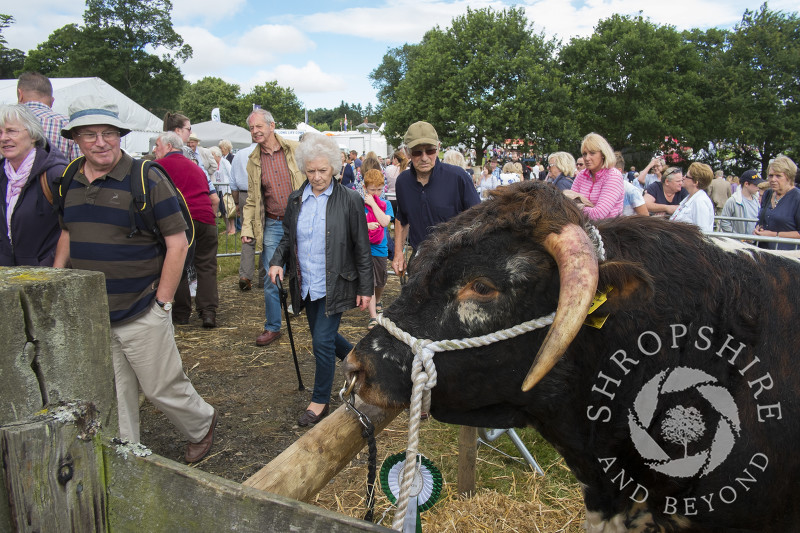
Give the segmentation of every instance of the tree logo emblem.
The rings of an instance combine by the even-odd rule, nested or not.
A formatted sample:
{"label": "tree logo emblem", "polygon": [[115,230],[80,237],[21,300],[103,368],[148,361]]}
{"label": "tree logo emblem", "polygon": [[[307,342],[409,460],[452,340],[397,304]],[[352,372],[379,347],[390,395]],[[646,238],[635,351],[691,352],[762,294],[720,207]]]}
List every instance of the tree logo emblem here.
{"label": "tree logo emblem", "polygon": [[[703,371],[686,367],[676,367],[670,371],[664,370],[647,382],[638,393],[628,414],[629,427],[634,445],[649,467],[658,472],[674,477],[705,476],[721,465],[730,453],[741,430],[737,406],[730,392],[718,384],[716,379]],[[708,410],[719,416],[716,428],[707,428]],[[696,403],[695,398],[707,402],[706,416],[695,406],[686,403]],[[669,453],[663,449],[670,444],[682,447],[683,454]],[[714,431],[709,444],[697,451],[697,443],[704,440],[708,444],[709,431]]]}

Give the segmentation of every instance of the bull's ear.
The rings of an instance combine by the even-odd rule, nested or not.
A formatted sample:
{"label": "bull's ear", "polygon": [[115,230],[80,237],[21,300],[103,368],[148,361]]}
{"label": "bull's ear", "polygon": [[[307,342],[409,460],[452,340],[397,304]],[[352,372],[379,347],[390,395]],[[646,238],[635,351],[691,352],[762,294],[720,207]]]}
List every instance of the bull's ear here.
{"label": "bull's ear", "polygon": [[605,287],[614,287],[607,294],[607,300],[602,306],[600,310],[603,314],[633,309],[652,299],[654,294],[654,288],[652,276],[638,263],[623,261],[607,261],[599,265],[598,291]]}

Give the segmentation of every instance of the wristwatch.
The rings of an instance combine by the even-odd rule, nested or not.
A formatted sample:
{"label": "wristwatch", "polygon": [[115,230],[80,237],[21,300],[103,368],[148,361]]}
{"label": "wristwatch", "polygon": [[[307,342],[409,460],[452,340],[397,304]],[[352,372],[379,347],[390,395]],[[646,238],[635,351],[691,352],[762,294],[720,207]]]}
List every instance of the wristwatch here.
{"label": "wristwatch", "polygon": [[172,309],[173,303],[171,302],[163,302],[159,301],[156,297],[156,302],[158,306],[162,308],[165,311],[169,311]]}

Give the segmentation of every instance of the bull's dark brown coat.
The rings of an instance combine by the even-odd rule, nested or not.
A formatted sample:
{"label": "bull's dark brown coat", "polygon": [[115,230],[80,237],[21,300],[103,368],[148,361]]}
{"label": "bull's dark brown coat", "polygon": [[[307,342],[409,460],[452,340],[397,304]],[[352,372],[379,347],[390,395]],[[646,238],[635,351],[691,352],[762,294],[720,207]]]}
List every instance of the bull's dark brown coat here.
{"label": "bull's dark brown coat", "polygon": [[[800,459],[795,451],[800,432],[797,413],[800,378],[795,352],[800,343],[800,262],[753,249],[736,251],[715,245],[694,226],[644,217],[603,220],[598,225],[608,258],[600,263],[598,288],[614,287],[600,310],[610,316],[601,330],[583,326],[557,365],[530,392],[522,392],[520,386],[547,329],[483,348],[440,353],[434,357],[439,382],[432,392],[432,416],[449,423],[490,427],[533,426],[556,447],[585,488],[588,528],[597,531],[612,518],[634,531],[795,531],[800,523],[799,497]],[[577,208],[552,186],[527,181],[498,190],[494,199],[475,207],[440,227],[419,251],[401,295],[385,315],[415,337],[435,340],[483,335],[555,311],[560,281],[554,260],[541,246],[545,238],[568,224],[586,224]],[[410,394],[411,351],[378,327],[360,341],[347,366],[358,375],[361,397],[377,404],[407,404]],[[643,430],[666,455],[654,460],[655,445],[632,438],[643,419],[651,420]],[[687,375],[708,377],[675,391],[670,388]],[[678,412],[696,412],[696,418],[676,418]],[[686,462],[699,456],[699,467]]]}

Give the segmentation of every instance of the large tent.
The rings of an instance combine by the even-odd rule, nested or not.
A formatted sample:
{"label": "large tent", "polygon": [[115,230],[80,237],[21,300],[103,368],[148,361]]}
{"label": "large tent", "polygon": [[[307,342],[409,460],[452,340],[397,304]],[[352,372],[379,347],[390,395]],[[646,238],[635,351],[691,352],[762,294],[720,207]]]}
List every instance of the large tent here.
{"label": "large tent", "polygon": [[[68,107],[77,97],[92,94],[101,96],[117,104],[119,108],[120,119],[131,127],[131,133],[122,138],[122,148],[129,153],[146,153],[149,148],[150,138],[162,132],[163,120],[151,113],[100,78],[51,78],[55,100],[52,109],[68,117]],[[0,81],[0,104],[17,104],[16,79],[5,79]]]}
{"label": "large tent", "polygon": [[221,122],[215,121],[206,121],[208,122],[192,123],[192,133],[196,135],[200,140],[200,145],[208,147],[213,146],[217,146],[220,140],[227,139],[232,143],[234,149],[237,150],[249,146],[252,142],[251,134],[248,130],[242,127]]}

